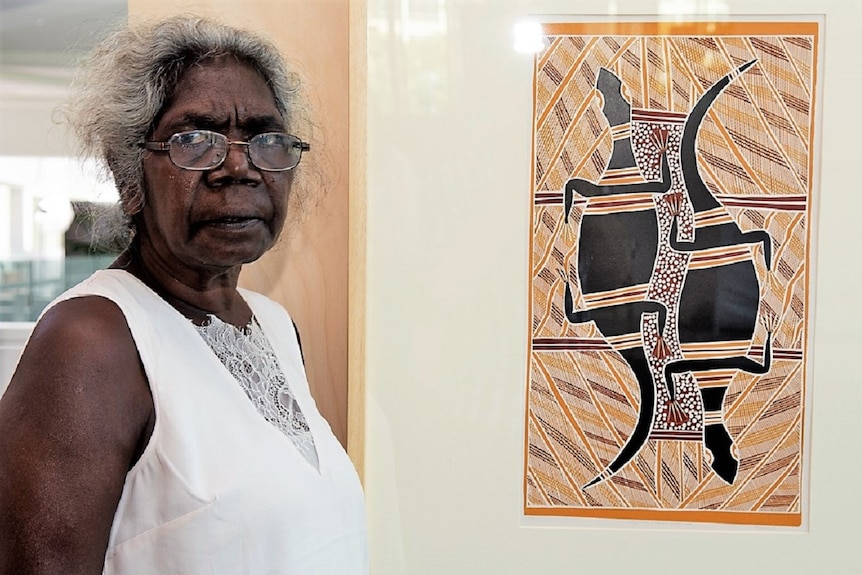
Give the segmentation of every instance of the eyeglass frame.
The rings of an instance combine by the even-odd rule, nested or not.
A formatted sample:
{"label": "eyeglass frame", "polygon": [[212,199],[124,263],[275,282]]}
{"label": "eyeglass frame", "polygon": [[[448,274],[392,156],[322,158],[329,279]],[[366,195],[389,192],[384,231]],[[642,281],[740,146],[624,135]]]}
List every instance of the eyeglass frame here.
{"label": "eyeglass frame", "polygon": [[[248,140],[231,140],[225,135],[212,130],[196,129],[174,133],[166,141],[147,141],[139,142],[138,146],[147,150],[168,152],[169,159],[178,168],[190,171],[205,171],[214,170],[221,166],[227,158],[230,146],[235,145],[246,146],[246,155],[251,165],[260,170],[268,172],[282,172],[291,170],[297,167],[301,160],[303,152],[310,151],[311,145],[295,135],[284,132],[266,132],[254,135]],[[172,143],[180,136],[196,132],[207,134],[213,134],[224,139],[226,147],[225,154],[216,165],[199,168],[182,166],[177,164],[170,152]],[[296,140],[299,150],[299,157],[294,165],[284,168],[277,169],[261,167],[253,159],[251,153],[251,143],[254,139],[271,134],[275,134],[292,137]]]}

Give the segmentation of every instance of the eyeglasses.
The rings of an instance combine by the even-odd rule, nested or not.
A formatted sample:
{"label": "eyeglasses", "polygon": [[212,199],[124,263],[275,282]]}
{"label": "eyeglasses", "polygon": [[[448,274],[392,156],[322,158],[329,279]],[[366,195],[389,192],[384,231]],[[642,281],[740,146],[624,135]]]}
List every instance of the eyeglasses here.
{"label": "eyeglasses", "polygon": [[222,134],[206,130],[193,130],[174,134],[166,141],[148,141],[138,144],[143,148],[156,151],[167,151],[173,164],[182,169],[200,171],[215,169],[223,163],[227,156],[230,144],[246,146],[249,159],[252,164],[261,170],[268,171],[285,171],[296,167],[301,160],[302,152],[310,150],[310,145],[297,137],[286,133],[272,132],[258,134],[247,141],[232,141]]}

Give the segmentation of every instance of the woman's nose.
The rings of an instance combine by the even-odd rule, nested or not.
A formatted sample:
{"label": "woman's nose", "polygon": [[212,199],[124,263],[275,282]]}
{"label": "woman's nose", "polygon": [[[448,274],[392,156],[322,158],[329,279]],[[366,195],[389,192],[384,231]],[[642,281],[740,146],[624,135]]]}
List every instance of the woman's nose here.
{"label": "woman's nose", "polygon": [[228,148],[224,163],[230,170],[241,170],[256,169],[251,162],[249,154],[249,146],[247,142],[239,141],[227,141]]}
{"label": "woman's nose", "polygon": [[252,163],[249,153],[249,146],[247,142],[239,141],[228,141],[228,149],[225,158],[221,165],[213,171],[213,176],[218,180],[225,177],[235,180],[258,182],[262,181],[262,176],[259,169]]}

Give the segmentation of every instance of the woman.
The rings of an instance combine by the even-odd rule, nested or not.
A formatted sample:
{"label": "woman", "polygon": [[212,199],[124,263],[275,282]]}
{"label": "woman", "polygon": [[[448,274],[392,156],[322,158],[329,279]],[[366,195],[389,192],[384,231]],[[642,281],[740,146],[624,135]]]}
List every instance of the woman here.
{"label": "woman", "polygon": [[115,33],[95,50],[69,116],[87,148],[105,161],[116,183],[132,232],[131,244],[112,265],[59,297],[40,317],[0,406],[0,573],[254,573],[367,573],[362,491],[353,467],[309,395],[296,334],[285,310],[264,296],[236,287],[242,264],[254,261],[274,245],[285,221],[295,169],[308,145],[294,135],[295,103],[284,66],[275,48],[256,36],[201,19],[180,18]]}

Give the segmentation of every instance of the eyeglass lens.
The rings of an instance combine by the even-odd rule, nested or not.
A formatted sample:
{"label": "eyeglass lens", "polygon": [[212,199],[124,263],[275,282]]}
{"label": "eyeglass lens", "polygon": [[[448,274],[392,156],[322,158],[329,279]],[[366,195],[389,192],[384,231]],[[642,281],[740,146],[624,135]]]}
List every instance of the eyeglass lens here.
{"label": "eyeglass lens", "polygon": [[[194,130],[173,135],[169,141],[169,154],[173,163],[184,169],[201,170],[212,169],[220,165],[227,156],[229,143],[227,137],[220,133],[203,130]],[[273,132],[256,135],[247,142],[230,142],[240,145],[246,145],[251,162],[260,169],[270,171],[281,171],[291,169],[299,163],[304,146],[300,139],[292,135]]]}

